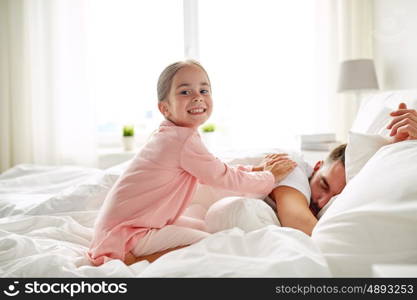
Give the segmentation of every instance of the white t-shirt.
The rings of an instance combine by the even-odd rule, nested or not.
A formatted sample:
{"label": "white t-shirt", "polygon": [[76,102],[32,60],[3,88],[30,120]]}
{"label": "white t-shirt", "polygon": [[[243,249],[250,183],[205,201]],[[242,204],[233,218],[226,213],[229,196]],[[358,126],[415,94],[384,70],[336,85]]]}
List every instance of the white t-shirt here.
{"label": "white t-shirt", "polygon": [[[309,179],[313,172],[313,169],[300,155],[292,154],[291,157],[293,160],[297,162],[297,167],[285,178],[274,186],[274,188],[280,186],[286,186],[291,187],[297,190],[303,194],[306,198],[308,205],[310,204],[311,195],[311,191],[309,183]],[[263,200],[276,211],[276,204],[274,200],[273,200],[268,196]]]}

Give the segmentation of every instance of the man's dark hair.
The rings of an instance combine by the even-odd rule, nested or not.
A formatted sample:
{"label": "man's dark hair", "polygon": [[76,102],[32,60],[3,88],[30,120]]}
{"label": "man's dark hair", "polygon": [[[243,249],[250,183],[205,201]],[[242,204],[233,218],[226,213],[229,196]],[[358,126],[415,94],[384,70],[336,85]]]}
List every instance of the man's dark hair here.
{"label": "man's dark hair", "polygon": [[341,145],[340,145],[331,151],[327,158],[326,159],[327,162],[331,163],[339,160],[340,161],[342,162],[343,166],[345,166],[345,150],[347,145],[346,143]]}

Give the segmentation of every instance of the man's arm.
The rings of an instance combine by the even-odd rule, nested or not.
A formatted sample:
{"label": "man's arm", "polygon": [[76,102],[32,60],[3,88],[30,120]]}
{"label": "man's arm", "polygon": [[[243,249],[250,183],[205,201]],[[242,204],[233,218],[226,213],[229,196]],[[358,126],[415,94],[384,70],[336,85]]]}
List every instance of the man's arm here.
{"label": "man's arm", "polygon": [[277,187],[271,192],[270,197],[276,202],[277,206],[277,212],[279,220],[282,226],[298,229],[311,236],[312,231],[317,222],[316,218],[311,212],[305,197],[302,193],[292,187],[284,186]]}

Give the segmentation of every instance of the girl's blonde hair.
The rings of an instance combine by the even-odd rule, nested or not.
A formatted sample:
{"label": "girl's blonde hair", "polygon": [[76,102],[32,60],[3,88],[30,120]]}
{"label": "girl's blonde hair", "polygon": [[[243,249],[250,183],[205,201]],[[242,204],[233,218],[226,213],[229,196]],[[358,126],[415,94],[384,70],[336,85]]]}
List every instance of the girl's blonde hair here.
{"label": "girl's blonde hair", "polygon": [[183,67],[191,65],[195,65],[202,69],[205,72],[210,84],[210,80],[206,71],[200,63],[196,60],[188,59],[189,60],[179,61],[169,65],[163,70],[159,77],[157,85],[157,96],[159,102],[166,100],[172,84],[173,78],[178,71]]}

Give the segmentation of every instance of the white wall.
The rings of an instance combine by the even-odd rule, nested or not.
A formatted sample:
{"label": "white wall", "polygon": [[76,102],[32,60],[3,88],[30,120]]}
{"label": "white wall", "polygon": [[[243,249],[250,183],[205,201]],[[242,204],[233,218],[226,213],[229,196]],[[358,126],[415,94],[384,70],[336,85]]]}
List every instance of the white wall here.
{"label": "white wall", "polygon": [[374,29],[373,33],[374,41],[374,51],[376,67],[379,81],[381,89],[400,89],[417,88],[417,0],[374,0]]}

